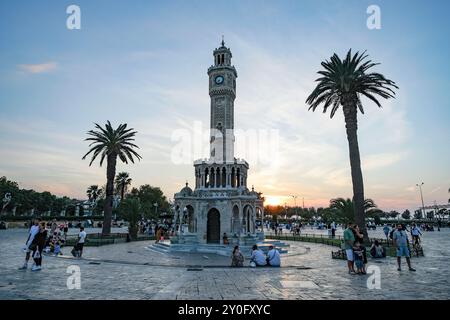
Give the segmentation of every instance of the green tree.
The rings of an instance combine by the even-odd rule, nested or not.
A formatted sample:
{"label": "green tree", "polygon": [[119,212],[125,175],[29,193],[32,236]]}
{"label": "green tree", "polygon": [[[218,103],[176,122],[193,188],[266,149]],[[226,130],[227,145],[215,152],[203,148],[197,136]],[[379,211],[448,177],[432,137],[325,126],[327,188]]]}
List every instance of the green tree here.
{"label": "green tree", "polygon": [[127,198],[121,202],[119,206],[118,210],[122,218],[129,222],[128,231],[132,240],[136,240],[138,231],[138,223],[141,217],[141,204],[139,199],[135,198]]}
{"label": "green tree", "polygon": [[167,200],[162,191],[159,187],[154,187],[147,184],[139,187],[139,189],[133,188],[127,198],[138,198],[141,204],[141,208],[143,215],[147,218],[151,218],[158,219],[160,212],[169,212],[170,208],[170,205]]}
{"label": "green tree", "polygon": [[411,214],[409,210],[407,209],[401,214],[403,215],[401,215],[403,219],[408,220],[411,218]]}
{"label": "green tree", "polygon": [[103,193],[103,189],[99,188],[99,186],[97,185],[92,185],[87,188],[86,193],[90,202],[94,202],[94,204],[97,200],[102,194]]}
{"label": "green tree", "polygon": [[[330,210],[334,210],[337,214],[337,216],[342,223],[347,223],[355,221],[355,207],[352,200],[348,198],[346,199],[342,198],[330,199]],[[365,199],[363,204],[364,214],[365,216],[374,217],[381,213],[382,211],[378,209],[376,205],[372,199]]]}
{"label": "green tree", "polygon": [[120,197],[121,201],[123,200],[126,192],[129,185],[131,185],[132,180],[129,176],[129,173],[125,172],[121,172],[117,174],[115,179],[116,189],[119,194],[120,192]]}
{"label": "green tree", "polygon": [[415,210],[414,215],[414,219],[422,219],[422,213],[420,209],[419,210]]}
{"label": "green tree", "polygon": [[389,217],[393,218],[397,218],[400,214],[400,213],[394,210],[393,210],[389,212]]}
{"label": "green tree", "polygon": [[120,124],[115,130],[111,125],[110,121],[108,121],[103,129],[100,125],[95,124],[96,130],[91,130],[86,133],[90,136],[84,140],[90,142],[90,150],[81,158],[85,160],[87,156],[92,153],[91,160],[88,166],[91,166],[95,159],[100,155],[100,165],[101,167],[106,157],[107,161],[107,167],[106,174],[107,178],[106,191],[106,198],[104,210],[104,219],[102,231],[103,236],[111,233],[111,225],[113,204],[114,182],[116,171],[117,157],[127,165],[129,160],[134,164],[134,158],[139,160],[142,158],[134,149],[139,147],[133,143],[135,136],[137,132],[132,128],[127,129],[127,124]]}
{"label": "green tree", "polygon": [[314,112],[319,105],[323,104],[323,112],[326,112],[329,107],[331,107],[330,117],[332,118],[340,106],[342,106],[345,120],[349,152],[351,172],[353,188],[353,200],[355,208],[355,221],[359,226],[364,235],[365,241],[368,241],[368,236],[366,228],[364,209],[364,188],[357,134],[357,109],[364,113],[361,97],[365,97],[374,102],[377,106],[382,107],[376,96],[379,96],[386,99],[395,97],[395,93],[392,88],[398,88],[393,81],[389,80],[379,73],[368,73],[369,69],[378,64],[366,59],[365,53],[352,55],[351,50],[349,50],[345,59],[343,61],[336,53],[331,57],[330,61],[326,60],[320,64],[325,69],[318,72],[321,77],[316,80],[318,83],[316,87],[308,97],[306,102]]}

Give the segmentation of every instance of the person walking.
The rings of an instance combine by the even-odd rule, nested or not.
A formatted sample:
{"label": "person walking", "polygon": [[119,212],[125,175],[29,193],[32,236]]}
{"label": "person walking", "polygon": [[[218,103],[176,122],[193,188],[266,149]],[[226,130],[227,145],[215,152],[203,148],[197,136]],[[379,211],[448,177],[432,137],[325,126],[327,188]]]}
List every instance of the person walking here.
{"label": "person walking", "polygon": [[234,267],[243,267],[244,263],[244,257],[239,248],[240,247],[236,245],[233,250],[232,255],[232,261],[231,266]]}
{"label": "person walking", "polygon": [[26,241],[24,248],[23,248],[26,254],[25,261],[22,267],[18,268],[21,270],[26,270],[28,265],[28,262],[30,258],[32,250],[33,249],[31,245],[32,245],[34,238],[39,231],[40,227],[39,226],[40,222],[40,218],[34,218],[36,219],[32,220],[31,226],[28,233],[28,237]]}
{"label": "person walking", "polygon": [[45,222],[41,222],[39,225],[39,231],[35,236],[32,243],[33,250],[32,254],[34,262],[34,266],[33,264],[31,271],[39,271],[41,270],[42,262],[42,254],[47,238],[47,232],[45,224]]}
{"label": "person walking", "polygon": [[345,229],[343,234],[344,238],[344,248],[346,253],[347,259],[348,273],[351,274],[356,274],[354,268],[353,243],[354,245],[355,239],[354,232],[353,232],[351,223],[348,223],[346,229]]}
{"label": "person walking", "polygon": [[403,226],[400,224],[398,224],[397,228],[398,229],[394,231],[393,236],[393,244],[396,249],[397,255],[398,271],[401,271],[401,256],[405,256],[409,270],[412,271],[416,271],[415,269],[411,267],[410,257],[410,253],[408,247],[408,239],[407,234],[405,230],[403,230]]}

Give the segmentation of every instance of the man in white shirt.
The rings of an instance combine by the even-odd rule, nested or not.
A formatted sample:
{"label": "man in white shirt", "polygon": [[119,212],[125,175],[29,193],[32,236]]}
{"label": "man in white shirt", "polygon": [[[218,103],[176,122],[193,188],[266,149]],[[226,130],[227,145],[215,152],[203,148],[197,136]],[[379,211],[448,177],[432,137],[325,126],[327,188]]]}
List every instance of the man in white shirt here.
{"label": "man in white shirt", "polygon": [[28,262],[30,258],[31,252],[30,246],[32,243],[36,234],[39,232],[39,224],[40,220],[39,218],[35,218],[32,222],[32,226],[30,227],[27,240],[25,245],[23,249],[26,253],[25,261],[23,266],[19,269],[23,270],[27,269]]}
{"label": "man in white shirt", "polygon": [[250,262],[254,262],[256,265],[257,266],[265,266],[267,262],[266,263],[266,258],[264,254],[261,250],[257,248],[257,244],[252,247],[252,253],[251,257]]}
{"label": "man in white shirt", "polygon": [[87,236],[86,231],[85,233],[84,228],[82,225],[80,228],[80,232],[79,232],[77,245],[78,257],[80,257],[81,258],[85,241]]}
{"label": "man in white shirt", "polygon": [[275,267],[280,267],[281,263],[281,260],[279,251],[275,249],[271,244],[269,247],[269,250],[267,256],[267,261],[268,265]]}

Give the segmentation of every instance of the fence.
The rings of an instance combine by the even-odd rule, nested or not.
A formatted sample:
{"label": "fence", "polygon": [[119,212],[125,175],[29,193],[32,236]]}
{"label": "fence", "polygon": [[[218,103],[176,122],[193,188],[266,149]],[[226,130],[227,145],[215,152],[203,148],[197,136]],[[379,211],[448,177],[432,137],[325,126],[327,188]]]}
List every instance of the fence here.
{"label": "fence", "polygon": [[[103,235],[100,233],[92,233],[88,234],[85,242],[85,246],[99,246],[126,242],[129,238],[128,237],[128,233],[112,233],[108,235]],[[65,246],[71,246],[75,245],[78,239],[78,235],[68,235],[66,241]],[[155,236],[143,235],[138,235],[138,238],[133,241],[138,241],[155,240]]]}

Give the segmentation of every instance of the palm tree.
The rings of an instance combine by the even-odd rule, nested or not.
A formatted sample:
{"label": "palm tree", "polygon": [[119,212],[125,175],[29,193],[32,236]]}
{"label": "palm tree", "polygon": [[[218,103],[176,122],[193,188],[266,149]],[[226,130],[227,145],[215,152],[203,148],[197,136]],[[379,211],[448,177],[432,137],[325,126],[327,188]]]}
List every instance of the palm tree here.
{"label": "palm tree", "polygon": [[121,201],[124,199],[125,192],[127,191],[127,187],[132,184],[131,183],[132,179],[129,177],[129,173],[125,172],[121,172],[117,174],[115,179],[116,189],[119,193],[120,191]]}
{"label": "palm tree", "polygon": [[95,207],[97,203],[97,200],[101,195],[103,193],[103,189],[99,188],[99,186],[97,185],[92,185],[90,186],[89,186],[86,192],[87,195],[89,200],[92,204],[92,208],[96,208]]}
{"label": "palm tree", "polygon": [[[355,218],[355,207],[352,200],[348,198],[347,199],[341,198],[330,199],[330,209],[336,210],[346,223],[353,221]],[[365,199],[363,204],[364,212],[365,216],[374,216],[378,214],[382,213],[382,210],[378,209],[376,205],[372,199]]]}
{"label": "palm tree", "polygon": [[123,162],[128,164],[128,160],[134,163],[134,156],[139,160],[142,158],[133,148],[140,148],[133,143],[136,132],[133,128],[127,129],[127,124],[120,124],[115,130],[111,125],[110,121],[107,121],[104,129],[100,125],[95,124],[96,130],[91,130],[86,133],[90,136],[84,141],[92,141],[89,146],[91,149],[83,156],[83,160],[92,153],[91,161],[88,166],[91,166],[95,159],[100,155],[100,165],[101,167],[106,157],[107,161],[107,174],[106,195],[104,211],[104,221],[102,231],[103,236],[111,233],[111,223],[113,203],[114,181],[116,170],[117,156]]}
{"label": "palm tree", "polygon": [[355,210],[355,221],[361,229],[364,235],[365,241],[369,240],[365,226],[364,207],[364,190],[357,134],[357,110],[364,114],[361,98],[363,96],[371,100],[379,107],[382,107],[376,96],[379,96],[386,99],[396,97],[393,88],[399,89],[394,82],[386,78],[381,73],[368,73],[367,71],[378,64],[366,59],[365,52],[360,55],[358,51],[353,57],[350,49],[345,59],[341,60],[337,54],[334,54],[331,59],[321,63],[324,69],[317,73],[322,76],[316,80],[318,83],[316,87],[306,100],[310,110],[315,111],[318,106],[322,104],[324,114],[330,106],[331,107],[330,118],[332,118],[340,106],[342,106],[345,120],[350,160],[351,172],[353,188],[353,199]]}

